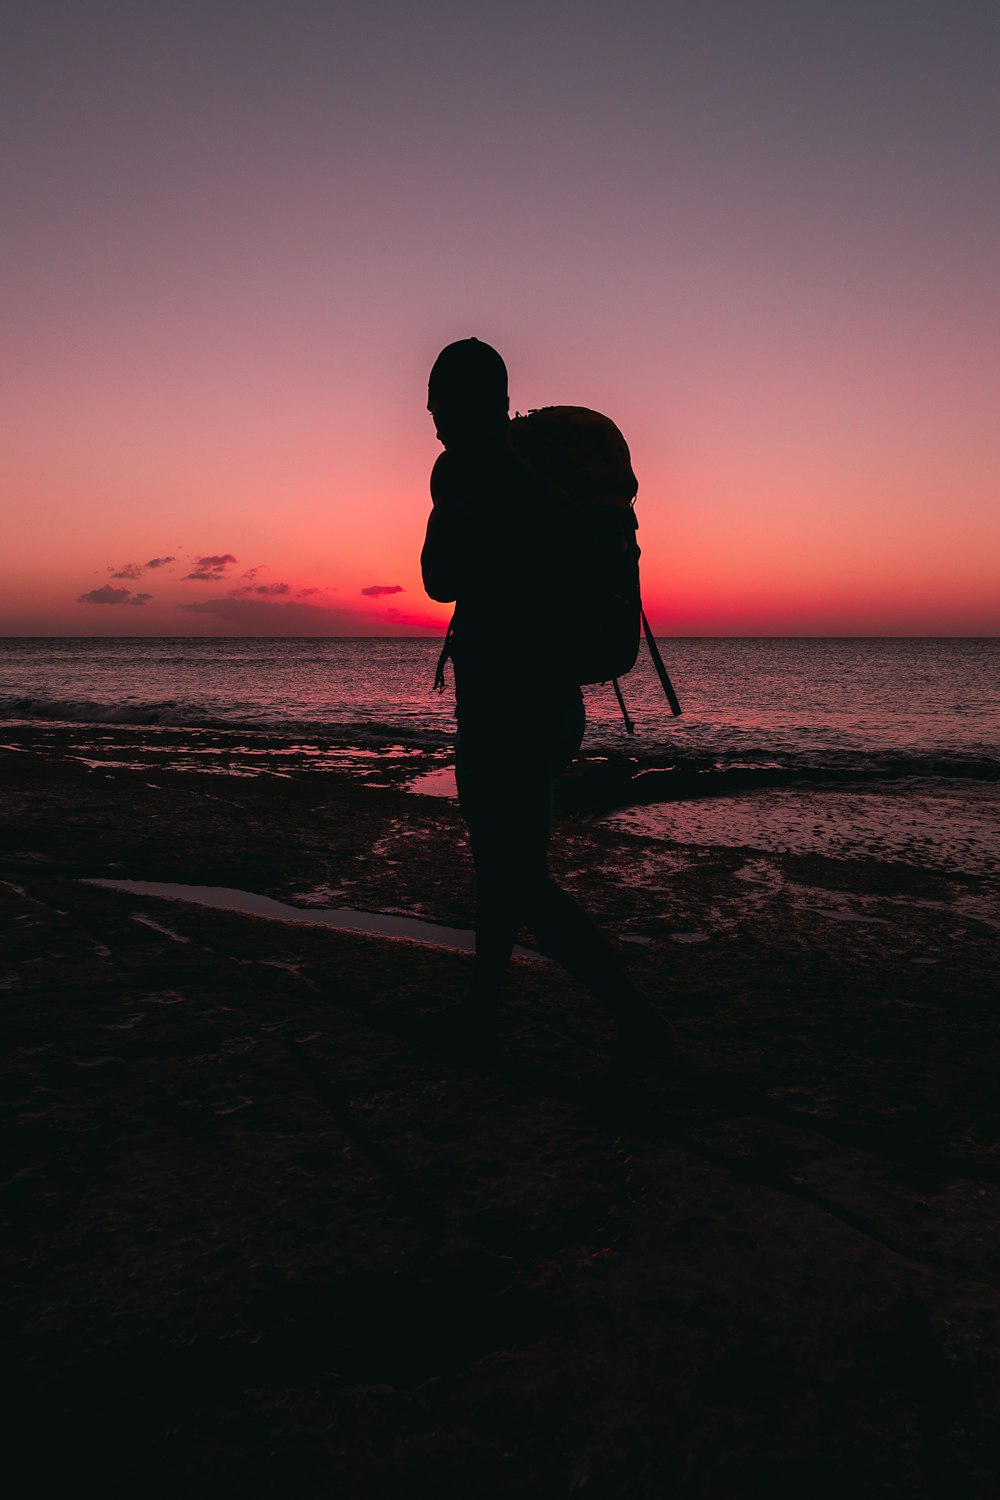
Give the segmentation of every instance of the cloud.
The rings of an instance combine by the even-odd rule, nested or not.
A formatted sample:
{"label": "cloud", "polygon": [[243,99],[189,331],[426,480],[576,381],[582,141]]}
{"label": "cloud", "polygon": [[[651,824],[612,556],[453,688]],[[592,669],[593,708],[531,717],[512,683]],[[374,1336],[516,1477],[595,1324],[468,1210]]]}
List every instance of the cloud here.
{"label": "cloud", "polygon": [[133,580],[138,579],[146,569],[157,569],[176,560],[173,556],[165,556],[151,559],[144,564],[132,563],[125,564],[118,568],[108,568],[112,577]]}
{"label": "cloud", "polygon": [[245,570],[241,576],[248,580],[253,580],[259,572],[265,569],[267,565],[256,565]]}
{"label": "cloud", "polygon": [[320,592],[319,587],[307,587],[297,591],[295,597],[299,599],[314,595]]}
{"label": "cloud", "polygon": [[129,602],[132,590],[105,585],[82,594],[77,599],[77,603],[102,604],[114,605]]}
{"label": "cloud", "polygon": [[400,593],[405,591],[404,587],[397,585],[373,585],[364,587],[360,591],[361,595],[366,596],[375,597]]}
{"label": "cloud", "polygon": [[197,558],[195,568],[181,580],[217,581],[223,578],[227,567],[235,563],[239,560],[232,554],[227,553],[218,555],[208,555]]}
{"label": "cloud", "polygon": [[290,587],[285,581],[272,584],[254,585],[247,585],[230,591],[229,597],[236,598],[251,596],[284,596],[290,594]]}
{"label": "cloud", "polygon": [[125,602],[133,606],[143,606],[154,596],[149,592],[137,592]]}
{"label": "cloud", "polygon": [[[385,633],[392,635],[414,634],[421,635],[429,633],[433,635],[442,635],[444,630],[444,622],[428,613],[423,613],[400,609],[389,606],[384,613],[384,622],[388,628]],[[368,614],[363,616],[365,623],[364,634],[379,634],[382,630],[373,628],[381,617],[377,615]]]}

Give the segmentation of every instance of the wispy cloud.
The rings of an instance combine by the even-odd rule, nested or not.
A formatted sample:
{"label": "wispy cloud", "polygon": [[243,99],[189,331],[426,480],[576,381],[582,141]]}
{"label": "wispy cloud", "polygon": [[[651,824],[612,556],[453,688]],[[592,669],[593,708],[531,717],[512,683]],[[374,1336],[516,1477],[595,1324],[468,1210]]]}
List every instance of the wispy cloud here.
{"label": "wispy cloud", "polygon": [[229,597],[234,598],[253,596],[267,597],[272,596],[287,596],[291,592],[289,584],[282,582],[278,582],[271,584],[249,584],[230,591]]}
{"label": "wispy cloud", "polygon": [[226,569],[239,560],[232,554],[227,554],[208,555],[197,558],[195,567],[182,581],[190,580],[203,581],[218,581],[226,577]]}
{"label": "wispy cloud", "polygon": [[125,602],[132,606],[143,606],[154,596],[149,592],[136,592]]}
{"label": "wispy cloud", "polygon": [[397,594],[405,591],[404,587],[397,585],[373,585],[364,587],[360,591],[361,595],[365,596],[374,597]]}
{"label": "wispy cloud", "polygon": [[441,630],[440,621],[426,619],[388,620],[359,609],[260,598],[232,597],[227,595],[176,607],[218,623],[233,634],[276,636],[362,636],[399,634],[402,623],[414,627],[421,633],[427,630],[436,634]]}
{"label": "wispy cloud", "polygon": [[143,564],[131,562],[116,568],[112,567],[108,569],[112,577],[117,578],[134,580],[139,578],[143,572],[150,569],[156,570],[176,560],[173,556],[164,556],[151,559]]}

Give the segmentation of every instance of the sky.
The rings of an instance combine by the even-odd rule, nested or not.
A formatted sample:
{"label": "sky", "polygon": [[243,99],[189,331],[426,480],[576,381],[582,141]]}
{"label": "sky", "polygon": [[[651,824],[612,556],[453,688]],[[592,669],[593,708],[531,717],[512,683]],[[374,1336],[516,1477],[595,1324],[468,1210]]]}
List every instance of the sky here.
{"label": "sky", "polygon": [[4,441],[0,455],[0,635],[438,634],[449,610],[425,597],[418,572],[431,466],[440,449],[425,408],[427,371],[444,343],[474,334],[499,348],[510,370],[512,409],[571,403],[607,412],[627,435],[637,476],[644,601],[656,631],[671,635],[956,635],[1000,633],[1000,89],[1000,7],[992,0],[534,0],[485,5],[475,0],[0,0],[0,167]]}

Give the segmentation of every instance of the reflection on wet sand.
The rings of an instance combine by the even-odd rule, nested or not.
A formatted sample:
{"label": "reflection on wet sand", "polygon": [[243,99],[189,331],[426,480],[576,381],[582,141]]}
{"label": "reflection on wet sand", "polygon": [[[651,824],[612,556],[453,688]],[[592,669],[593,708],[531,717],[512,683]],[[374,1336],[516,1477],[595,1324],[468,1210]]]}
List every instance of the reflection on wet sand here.
{"label": "reflection on wet sand", "polygon": [[[272,920],[301,923],[418,942],[459,951],[474,951],[474,936],[471,931],[411,917],[341,908],[301,908],[258,894],[232,888],[122,879],[94,878],[82,883],[137,895],[190,903],[222,910],[240,912]],[[516,947],[515,955],[545,962],[541,955],[523,947]]]}

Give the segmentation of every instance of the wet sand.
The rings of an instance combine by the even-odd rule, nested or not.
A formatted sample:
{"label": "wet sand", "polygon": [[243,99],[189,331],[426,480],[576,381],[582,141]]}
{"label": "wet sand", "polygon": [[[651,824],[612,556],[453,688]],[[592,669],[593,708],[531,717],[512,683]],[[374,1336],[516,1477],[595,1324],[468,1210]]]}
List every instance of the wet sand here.
{"label": "wet sand", "polygon": [[47,755],[1,750],[4,1059],[7,1408],[31,1461],[31,1493],[45,1493],[68,1458],[74,1494],[130,1495],[711,1497],[994,1496],[1000,1476],[1000,1109],[997,1102],[996,895],[976,873],[651,839],[619,827],[560,822],[553,864],[617,940],[637,981],[676,1023],[682,1041],[670,1063],[624,1074],[610,1066],[610,1027],[584,994],[549,964],[517,962],[496,1065],[472,1066],[449,1049],[447,1017],[469,974],[469,955],[448,948],[229,911],[86,883],[135,880],[233,888],[294,906],[394,913],[466,930],[472,921],[470,869],[456,810],[448,802],[338,775],[254,777],[82,763],[50,738]]}

